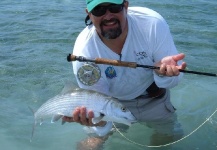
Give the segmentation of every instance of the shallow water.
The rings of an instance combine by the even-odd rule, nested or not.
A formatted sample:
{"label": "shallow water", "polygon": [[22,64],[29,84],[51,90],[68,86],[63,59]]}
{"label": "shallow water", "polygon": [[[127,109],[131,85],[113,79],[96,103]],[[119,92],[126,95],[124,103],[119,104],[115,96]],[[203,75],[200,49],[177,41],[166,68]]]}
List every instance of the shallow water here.
{"label": "shallow water", "polygon": [[[74,80],[71,64],[66,61],[67,54],[72,52],[72,48],[75,40],[80,31],[85,27],[84,21],[85,15],[84,11],[85,7],[85,1],[65,0],[54,0],[50,1],[36,0],[21,0],[17,1],[7,0],[1,0],[0,5],[0,77],[0,137],[1,149],[14,150],[28,149],[35,150],[41,149],[52,150],[62,149],[69,150],[75,149],[77,142],[87,137],[81,125],[73,124],[66,124],[63,126],[58,123],[54,124],[46,123],[41,126],[37,126],[34,137],[33,142],[29,143],[33,120],[33,115],[28,108],[29,105],[35,110],[48,99],[58,94],[64,86],[64,82],[68,80]],[[136,0],[130,2],[130,6],[145,6],[153,9],[159,12],[167,21],[170,26],[172,34],[178,50],[186,54],[185,62],[186,60],[189,70],[217,73],[216,67],[217,65],[217,22],[216,18],[217,6],[216,0],[182,0],[178,1],[166,0],[162,2],[155,0],[150,0],[142,1]],[[184,78],[178,86],[171,90],[173,104],[177,109],[178,118],[182,125],[186,136],[196,129],[200,125],[216,110],[217,106],[216,94],[217,82],[217,78],[189,74],[185,74]],[[204,125],[187,138],[168,147],[156,148],[157,149],[172,149],[176,150],[185,149],[217,149],[217,114],[215,114]],[[104,145],[104,150],[117,149],[156,149],[139,146],[124,139],[119,133],[115,133]],[[152,130],[141,125],[135,124],[124,135],[134,141],[148,146]]]}

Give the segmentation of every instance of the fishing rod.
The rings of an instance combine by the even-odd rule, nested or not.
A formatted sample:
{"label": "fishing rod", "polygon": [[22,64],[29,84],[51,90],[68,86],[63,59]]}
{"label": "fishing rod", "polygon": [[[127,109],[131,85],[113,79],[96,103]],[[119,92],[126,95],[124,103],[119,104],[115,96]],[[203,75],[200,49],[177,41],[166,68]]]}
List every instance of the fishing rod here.
{"label": "fishing rod", "polygon": [[[103,58],[99,58],[91,59],[81,56],[77,56],[69,54],[67,57],[67,61],[69,62],[73,61],[86,62],[92,62],[98,64],[105,64],[109,65],[118,66],[134,68],[140,67],[144,68],[153,69],[160,69],[160,67],[145,65],[138,64],[135,62],[130,62],[115,60],[107,59]],[[179,69],[180,72],[187,73],[195,74],[199,75],[214,76],[215,76],[216,78],[217,74],[204,72],[193,71],[187,70]]]}

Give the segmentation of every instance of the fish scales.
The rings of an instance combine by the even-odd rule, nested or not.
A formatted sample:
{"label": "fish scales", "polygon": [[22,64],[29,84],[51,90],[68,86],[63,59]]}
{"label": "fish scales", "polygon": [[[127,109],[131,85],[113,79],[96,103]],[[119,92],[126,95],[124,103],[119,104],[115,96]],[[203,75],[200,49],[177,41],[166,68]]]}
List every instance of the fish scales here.
{"label": "fish scales", "polygon": [[[58,112],[63,114],[66,116],[71,117],[72,115],[72,110],[79,106],[84,106],[88,109],[97,110],[99,111],[104,108],[102,107],[105,102],[105,98],[98,94],[90,94],[93,92],[88,93],[87,91],[85,94],[80,95],[80,93],[75,94],[69,94],[57,96],[52,99],[49,100],[39,108],[35,115],[36,118],[40,116],[46,116],[48,117],[57,113]],[[108,100],[112,98],[108,97],[107,97]],[[96,101],[97,98],[97,104],[95,103]],[[71,96],[73,95],[73,97]],[[71,112],[68,112],[69,111]]]}

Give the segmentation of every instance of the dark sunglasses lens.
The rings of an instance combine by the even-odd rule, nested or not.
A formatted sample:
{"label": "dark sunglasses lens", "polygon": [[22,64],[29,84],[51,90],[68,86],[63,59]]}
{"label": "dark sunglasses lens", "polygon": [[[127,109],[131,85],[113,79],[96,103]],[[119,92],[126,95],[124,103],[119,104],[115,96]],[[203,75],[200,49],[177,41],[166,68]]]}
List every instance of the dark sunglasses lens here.
{"label": "dark sunglasses lens", "polygon": [[112,13],[120,13],[118,12],[122,11],[123,7],[122,3],[121,5],[112,5],[109,7],[109,11]]}
{"label": "dark sunglasses lens", "polygon": [[98,6],[94,8],[91,12],[94,16],[99,16],[97,17],[104,15],[106,13],[107,7],[103,6]]}
{"label": "dark sunglasses lens", "polygon": [[116,4],[111,4],[113,5],[105,6],[98,6],[94,8],[91,12],[93,15],[99,17],[105,14],[107,10],[107,9],[112,13],[120,13],[118,12],[122,11],[123,7],[123,4],[118,4],[120,5]]}

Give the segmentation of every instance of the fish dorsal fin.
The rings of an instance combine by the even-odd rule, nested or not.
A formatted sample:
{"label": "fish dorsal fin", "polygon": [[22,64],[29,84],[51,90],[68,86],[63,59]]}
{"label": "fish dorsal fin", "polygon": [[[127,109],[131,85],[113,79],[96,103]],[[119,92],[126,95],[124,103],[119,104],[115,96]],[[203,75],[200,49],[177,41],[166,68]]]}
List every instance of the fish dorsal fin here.
{"label": "fish dorsal fin", "polygon": [[104,114],[100,114],[100,116],[92,118],[92,123],[95,124],[99,123],[103,118],[104,116]]}
{"label": "fish dorsal fin", "polygon": [[59,113],[55,115],[54,115],[51,120],[51,123],[54,123],[64,116],[64,115]]}
{"label": "fish dorsal fin", "polygon": [[69,93],[73,91],[77,88],[78,88],[78,86],[75,82],[67,80],[63,82],[65,83],[64,86],[64,87],[60,94],[63,95]]}

